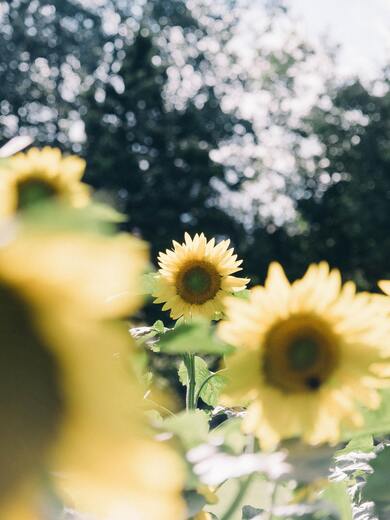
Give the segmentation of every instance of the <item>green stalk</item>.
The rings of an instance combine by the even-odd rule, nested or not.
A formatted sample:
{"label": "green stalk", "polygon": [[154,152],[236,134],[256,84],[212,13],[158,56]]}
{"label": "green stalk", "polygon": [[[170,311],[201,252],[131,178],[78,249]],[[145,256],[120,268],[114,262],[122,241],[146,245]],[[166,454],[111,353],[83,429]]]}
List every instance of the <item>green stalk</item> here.
{"label": "green stalk", "polygon": [[273,482],[272,492],[271,493],[270,508],[267,516],[267,520],[272,520],[273,518],[273,512],[275,505],[276,496],[277,492],[277,482]]}
{"label": "green stalk", "polygon": [[187,411],[196,409],[195,392],[196,379],[195,378],[195,354],[191,353],[187,353],[184,357],[184,361],[187,371],[188,381],[187,385],[186,398],[186,407]]}
{"label": "green stalk", "polygon": [[254,473],[246,478],[240,485],[239,489],[236,496],[225,513],[220,520],[230,520],[236,511],[240,504],[249,486],[254,475]]}

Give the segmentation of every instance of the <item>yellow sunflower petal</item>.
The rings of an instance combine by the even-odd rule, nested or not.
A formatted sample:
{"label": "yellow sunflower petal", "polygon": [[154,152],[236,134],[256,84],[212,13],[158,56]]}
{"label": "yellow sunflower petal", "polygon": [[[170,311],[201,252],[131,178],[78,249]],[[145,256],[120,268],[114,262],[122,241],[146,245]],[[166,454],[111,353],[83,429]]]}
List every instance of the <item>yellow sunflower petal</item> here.
{"label": "yellow sunflower petal", "polygon": [[47,199],[56,198],[74,207],[82,207],[89,203],[90,191],[88,186],[80,182],[85,168],[85,161],[75,156],[62,157],[60,150],[55,148],[46,147],[42,149],[32,148],[26,153],[19,153],[9,159],[3,169],[0,181],[0,217],[6,217],[11,216],[20,210]]}
{"label": "yellow sunflower petal", "polygon": [[[27,519],[29,499],[32,512],[40,492],[37,481],[43,469],[56,476],[55,483],[66,499],[67,503],[91,513],[99,520],[120,508],[143,520],[180,518],[183,505],[180,495],[183,476],[180,463],[168,447],[161,445],[151,437],[140,410],[142,402],[142,391],[132,368],[132,343],[124,324],[110,320],[117,312],[106,311],[102,299],[119,280],[112,284],[111,273],[107,277],[107,283],[101,263],[109,273],[121,265],[117,257],[119,253],[128,263],[129,241],[123,249],[121,236],[120,253],[109,250],[115,239],[82,238],[78,236],[37,235],[19,237],[0,248],[0,331],[2,339],[2,354],[7,363],[0,363],[0,392],[10,398],[1,402],[0,453],[0,510],[10,508],[15,519]],[[140,273],[137,242],[130,241],[135,250],[135,260],[130,271],[122,270],[114,276],[124,276],[121,287],[128,287],[127,275],[136,280]],[[93,263],[99,264],[96,271],[105,289],[95,290],[91,282]],[[26,487],[30,492],[23,500],[16,497],[24,497]],[[65,249],[57,243],[64,239]],[[1,518],[12,518],[11,513]]]}
{"label": "yellow sunflower petal", "polygon": [[362,418],[356,402],[370,408],[377,408],[381,402],[377,388],[387,387],[390,370],[390,323],[387,304],[367,293],[357,293],[354,284],[348,283],[342,287],[340,273],[323,262],[309,267],[303,278],[290,285],[280,265],[275,263],[271,265],[265,286],[251,289],[248,300],[226,299],[227,319],[218,324],[218,334],[227,342],[238,348],[226,361],[226,374],[228,381],[222,400],[232,406],[242,404],[246,398],[249,402],[248,415],[244,422],[245,431],[255,433],[264,447],[273,448],[282,439],[297,436],[312,444],[323,442],[337,443],[343,423],[359,428]]}
{"label": "yellow sunflower petal", "polygon": [[182,316],[189,318],[200,316],[210,319],[214,318],[216,313],[223,311],[223,300],[226,295],[236,292],[245,288],[249,280],[238,278],[231,275],[240,269],[241,261],[237,261],[232,249],[228,250],[229,244],[228,240],[215,244],[215,239],[208,241],[202,232],[193,238],[186,232],[183,245],[173,241],[173,249],[159,254],[158,259],[160,268],[153,294],[155,303],[163,303],[163,310],[169,310],[172,318],[177,319]]}

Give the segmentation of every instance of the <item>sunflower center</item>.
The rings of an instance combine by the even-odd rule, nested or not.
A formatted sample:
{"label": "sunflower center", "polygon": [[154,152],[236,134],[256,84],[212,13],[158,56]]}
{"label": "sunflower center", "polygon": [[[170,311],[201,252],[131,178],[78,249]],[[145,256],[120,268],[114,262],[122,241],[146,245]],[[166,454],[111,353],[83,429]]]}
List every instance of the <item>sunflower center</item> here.
{"label": "sunflower center", "polygon": [[312,338],[308,337],[303,337],[297,339],[292,342],[288,349],[287,356],[288,356],[290,365],[293,370],[307,370],[314,366],[317,361],[320,351],[320,347],[318,343]]}
{"label": "sunflower center", "polygon": [[339,350],[339,342],[338,338],[324,321],[314,316],[306,315],[298,315],[279,323],[273,327],[266,337],[263,370],[268,383],[287,393],[314,391],[318,390],[330,377],[337,365]]}
{"label": "sunflower center", "polygon": [[17,187],[18,197],[18,210],[25,209],[30,207],[36,204],[51,198],[58,194],[57,189],[49,182],[45,180],[36,178],[37,179],[29,179],[19,182]]}
{"label": "sunflower center", "polygon": [[26,479],[42,464],[56,434],[63,408],[62,394],[58,382],[58,370],[54,359],[38,332],[32,319],[31,312],[22,299],[12,289],[0,284],[0,418],[0,468],[0,502],[18,486],[21,481]]}
{"label": "sunflower center", "polygon": [[187,302],[193,304],[202,304],[214,298],[220,288],[220,276],[213,265],[203,261],[197,261],[186,265],[177,275],[176,284],[178,294]]}
{"label": "sunflower center", "polygon": [[195,293],[202,293],[208,290],[211,284],[211,276],[207,271],[200,267],[194,267],[186,272],[183,278],[183,282],[187,289]]}

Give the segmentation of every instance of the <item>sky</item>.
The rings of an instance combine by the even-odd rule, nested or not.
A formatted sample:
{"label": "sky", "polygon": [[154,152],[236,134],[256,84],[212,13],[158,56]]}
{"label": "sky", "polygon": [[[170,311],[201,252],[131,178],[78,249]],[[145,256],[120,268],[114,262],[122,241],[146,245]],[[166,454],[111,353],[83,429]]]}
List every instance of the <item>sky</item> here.
{"label": "sky", "polygon": [[390,0],[287,0],[291,13],[302,21],[301,26],[304,35],[319,45],[321,37],[325,36],[331,43],[341,44],[339,56],[339,70],[342,75],[358,74],[363,77],[370,78],[375,78],[382,65],[387,61],[390,54]]}

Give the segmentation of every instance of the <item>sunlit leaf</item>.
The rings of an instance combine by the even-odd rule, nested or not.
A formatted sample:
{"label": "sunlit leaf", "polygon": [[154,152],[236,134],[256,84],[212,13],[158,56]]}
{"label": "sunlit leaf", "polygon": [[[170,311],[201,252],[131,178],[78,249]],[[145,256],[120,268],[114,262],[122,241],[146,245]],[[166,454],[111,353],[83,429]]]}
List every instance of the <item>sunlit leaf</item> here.
{"label": "sunlit leaf", "polygon": [[200,410],[183,412],[173,417],[167,418],[164,422],[164,428],[178,437],[186,451],[202,443],[206,442],[209,429],[208,423],[209,419],[206,413]]}
{"label": "sunlit leaf", "polygon": [[165,331],[164,323],[160,320],[158,320],[153,324],[152,328],[157,332],[161,334],[163,334]]}
{"label": "sunlit leaf", "polygon": [[128,217],[110,206],[106,204],[93,202],[95,203],[90,204],[89,208],[89,212],[96,218],[103,221],[114,223],[122,223],[127,221]]}
{"label": "sunlit leaf", "polygon": [[181,354],[186,352],[193,353],[199,353],[223,355],[232,351],[233,347],[223,342],[216,336],[207,320],[195,320],[189,323],[184,323],[180,325],[173,330],[166,333],[160,340],[160,348],[162,352],[169,354]]}
{"label": "sunlit leaf", "polygon": [[346,440],[352,439],[366,435],[382,435],[390,432],[390,389],[386,389],[381,391],[382,397],[382,401],[380,407],[376,410],[370,410],[364,409],[362,412],[364,419],[364,426],[356,431],[345,431],[342,437]]}
{"label": "sunlit leaf", "polygon": [[72,208],[63,204],[52,202],[46,202],[44,203],[35,205],[23,211],[21,218],[22,225],[28,230],[51,231],[61,232],[72,231],[105,234],[113,234],[116,230],[115,225],[98,216],[90,207],[80,208]]}
{"label": "sunlit leaf", "polygon": [[338,450],[335,454],[336,457],[342,455],[349,453],[352,451],[357,452],[359,451],[364,452],[368,452],[372,451],[373,447],[373,439],[372,435],[361,435],[354,438],[347,444],[345,448]]}
{"label": "sunlit leaf", "polygon": [[[200,397],[205,403],[211,406],[216,406],[219,398],[219,395],[225,383],[225,378],[221,375],[213,373],[208,369],[207,364],[202,358],[195,356],[195,379],[196,383],[195,388],[196,395],[201,388]],[[186,387],[188,383],[188,373],[185,364],[182,362],[179,367],[178,373],[180,381]]]}
{"label": "sunlit leaf", "polygon": [[335,506],[338,512],[340,520],[353,520],[352,513],[352,508],[350,498],[348,494],[347,488],[347,484],[344,482],[331,482],[320,497],[329,502]]}
{"label": "sunlit leaf", "polygon": [[143,293],[146,294],[152,294],[155,288],[157,274],[153,272],[149,273],[147,273],[143,275],[142,282]]}

